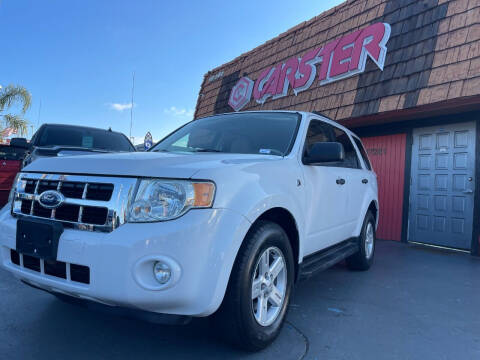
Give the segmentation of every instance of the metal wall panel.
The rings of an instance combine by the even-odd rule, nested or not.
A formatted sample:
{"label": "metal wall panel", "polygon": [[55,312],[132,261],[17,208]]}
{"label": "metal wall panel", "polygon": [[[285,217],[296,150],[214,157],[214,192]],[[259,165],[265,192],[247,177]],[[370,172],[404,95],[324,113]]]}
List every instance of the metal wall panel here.
{"label": "metal wall panel", "polygon": [[379,227],[377,233],[378,239],[401,241],[402,229],[402,216],[404,197],[404,191],[406,134],[396,134],[374,137],[366,137],[362,138],[363,142],[378,178],[380,212]]}

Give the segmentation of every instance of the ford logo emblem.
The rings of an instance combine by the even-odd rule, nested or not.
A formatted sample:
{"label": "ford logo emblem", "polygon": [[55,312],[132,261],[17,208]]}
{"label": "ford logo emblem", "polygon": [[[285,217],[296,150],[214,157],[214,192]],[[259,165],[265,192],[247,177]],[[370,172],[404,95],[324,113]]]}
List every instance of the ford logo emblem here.
{"label": "ford logo emblem", "polygon": [[58,191],[52,190],[48,190],[40,194],[40,195],[38,199],[39,202],[42,207],[49,209],[54,209],[59,207],[65,200],[64,196],[60,193]]}

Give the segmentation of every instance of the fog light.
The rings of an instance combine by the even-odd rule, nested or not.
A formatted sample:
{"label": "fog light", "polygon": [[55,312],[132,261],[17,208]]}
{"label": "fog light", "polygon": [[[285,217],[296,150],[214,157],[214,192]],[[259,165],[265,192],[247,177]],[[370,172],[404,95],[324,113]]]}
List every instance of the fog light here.
{"label": "fog light", "polygon": [[170,280],[171,276],[171,270],[169,266],[163,262],[158,261],[154,263],[153,269],[153,273],[156,280],[161,284],[165,284]]}

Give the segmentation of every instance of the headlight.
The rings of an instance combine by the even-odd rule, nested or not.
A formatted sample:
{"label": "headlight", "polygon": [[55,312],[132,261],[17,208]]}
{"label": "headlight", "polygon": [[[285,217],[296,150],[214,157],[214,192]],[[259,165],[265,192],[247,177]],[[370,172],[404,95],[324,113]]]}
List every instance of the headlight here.
{"label": "headlight", "polygon": [[10,204],[13,202],[15,194],[17,187],[18,180],[20,175],[20,173],[17,173],[12,184],[12,187],[10,191],[8,199],[8,203]]}
{"label": "headlight", "polygon": [[145,179],[141,181],[134,199],[128,210],[128,222],[148,222],[172,220],[181,216],[186,213],[189,209],[196,208],[207,208],[212,206],[215,192],[215,185],[210,182],[196,182],[180,180]]}

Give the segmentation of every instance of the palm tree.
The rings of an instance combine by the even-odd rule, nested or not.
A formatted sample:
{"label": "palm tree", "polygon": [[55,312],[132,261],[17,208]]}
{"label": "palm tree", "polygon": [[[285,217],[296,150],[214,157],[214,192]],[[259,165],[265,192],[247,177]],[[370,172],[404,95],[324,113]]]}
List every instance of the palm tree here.
{"label": "palm tree", "polygon": [[[29,108],[31,104],[31,95],[28,90],[21,86],[9,85],[2,89],[0,85],[0,116],[3,117],[3,124],[0,122],[0,139],[1,137],[1,131],[3,130],[2,126],[4,125],[4,128],[10,128],[14,129],[23,135],[27,132],[28,121],[23,117],[25,113]],[[16,103],[21,103],[21,112],[19,115],[7,114],[2,113]]]}

